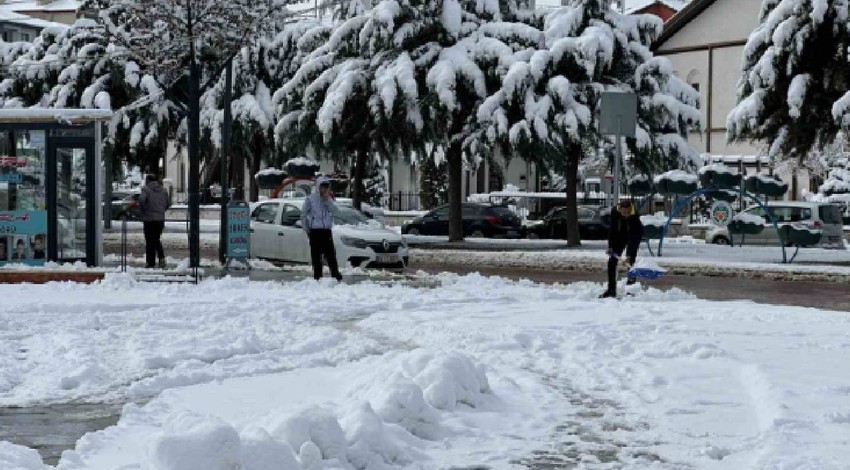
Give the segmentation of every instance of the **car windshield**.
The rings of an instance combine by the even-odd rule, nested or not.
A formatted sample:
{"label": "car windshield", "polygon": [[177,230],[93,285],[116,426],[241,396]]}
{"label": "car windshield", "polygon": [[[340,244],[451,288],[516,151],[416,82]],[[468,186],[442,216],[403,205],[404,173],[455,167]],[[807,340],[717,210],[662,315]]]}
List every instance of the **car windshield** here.
{"label": "car windshield", "polygon": [[341,225],[351,225],[366,224],[369,220],[363,215],[356,210],[342,207],[338,209],[338,210],[334,215],[334,223]]}

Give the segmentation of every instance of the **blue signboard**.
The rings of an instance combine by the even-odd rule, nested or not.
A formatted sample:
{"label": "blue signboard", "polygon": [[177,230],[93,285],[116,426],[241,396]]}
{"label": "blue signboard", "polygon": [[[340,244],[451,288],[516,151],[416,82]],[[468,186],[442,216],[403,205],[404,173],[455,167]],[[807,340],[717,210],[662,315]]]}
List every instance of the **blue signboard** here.
{"label": "blue signboard", "polygon": [[250,207],[246,204],[241,205],[234,205],[228,206],[227,245],[227,257],[230,259],[248,259],[250,251]]}
{"label": "blue signboard", "polygon": [[24,181],[21,173],[14,172],[10,173],[0,174],[0,182],[11,183],[16,184],[20,184]]}
{"label": "blue signboard", "polygon": [[47,212],[42,210],[22,210],[20,211],[0,211],[0,265],[11,263],[18,263],[30,265],[43,265],[46,260],[47,234]]}

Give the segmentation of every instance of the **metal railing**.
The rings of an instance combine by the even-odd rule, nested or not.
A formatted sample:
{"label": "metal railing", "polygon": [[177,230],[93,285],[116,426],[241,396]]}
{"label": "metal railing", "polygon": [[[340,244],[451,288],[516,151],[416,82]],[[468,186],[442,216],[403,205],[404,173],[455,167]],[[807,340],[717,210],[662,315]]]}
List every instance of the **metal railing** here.
{"label": "metal railing", "polygon": [[[128,265],[128,221],[126,217],[121,218],[121,243],[120,254],[121,272],[126,274]],[[157,278],[150,278],[138,277],[139,280],[150,282],[185,282],[187,278],[171,275],[164,274]],[[190,279],[193,284],[198,284],[201,277],[199,267],[190,267]],[[184,219],[165,219],[164,223],[173,222],[186,223],[187,243],[189,235],[189,221],[188,216]]]}

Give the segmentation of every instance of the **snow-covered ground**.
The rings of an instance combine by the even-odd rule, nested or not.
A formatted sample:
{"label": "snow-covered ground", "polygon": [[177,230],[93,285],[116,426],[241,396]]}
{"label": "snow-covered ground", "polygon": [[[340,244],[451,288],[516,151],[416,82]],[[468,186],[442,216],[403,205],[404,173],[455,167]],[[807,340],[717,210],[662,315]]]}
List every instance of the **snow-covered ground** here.
{"label": "snow-covered ground", "polygon": [[[433,278],[438,287],[426,288],[393,282],[368,282],[351,285],[328,282],[258,283],[235,279],[206,281],[198,285],[142,285],[118,274],[96,285],[1,286],[0,313],[0,406],[73,401],[148,401],[144,406],[127,404],[118,425],[83,437],[58,463],[61,469],[254,470],[440,468],[557,468],[543,462],[583,468],[841,469],[850,453],[850,382],[845,371],[850,345],[850,315],[809,309],[699,300],[681,291],[644,291],[623,300],[596,300],[601,284],[550,286],[499,279],[445,274]],[[43,469],[35,451],[0,442],[0,468]]]}

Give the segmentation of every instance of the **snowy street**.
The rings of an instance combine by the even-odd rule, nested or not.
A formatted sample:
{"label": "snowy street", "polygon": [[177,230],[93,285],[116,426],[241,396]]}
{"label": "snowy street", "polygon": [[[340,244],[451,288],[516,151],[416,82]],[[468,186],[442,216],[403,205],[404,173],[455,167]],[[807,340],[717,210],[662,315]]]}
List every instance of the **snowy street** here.
{"label": "snowy street", "polygon": [[[843,373],[850,348],[847,314],[810,309],[761,305],[746,301],[718,302],[699,300],[682,291],[646,291],[620,301],[596,299],[602,284],[539,285],[523,281],[446,274],[432,277],[429,287],[377,281],[337,285],[327,282],[262,283],[236,279],[210,280],[197,286],[140,284],[117,274],[96,285],[3,286],[0,394],[0,405],[8,407],[74,402],[139,403],[126,405],[118,425],[83,437],[58,463],[61,469],[235,469],[310,469],[565,468],[581,463],[587,468],[842,468],[850,448],[850,384]],[[43,469],[36,451],[0,443],[0,468]]]}

